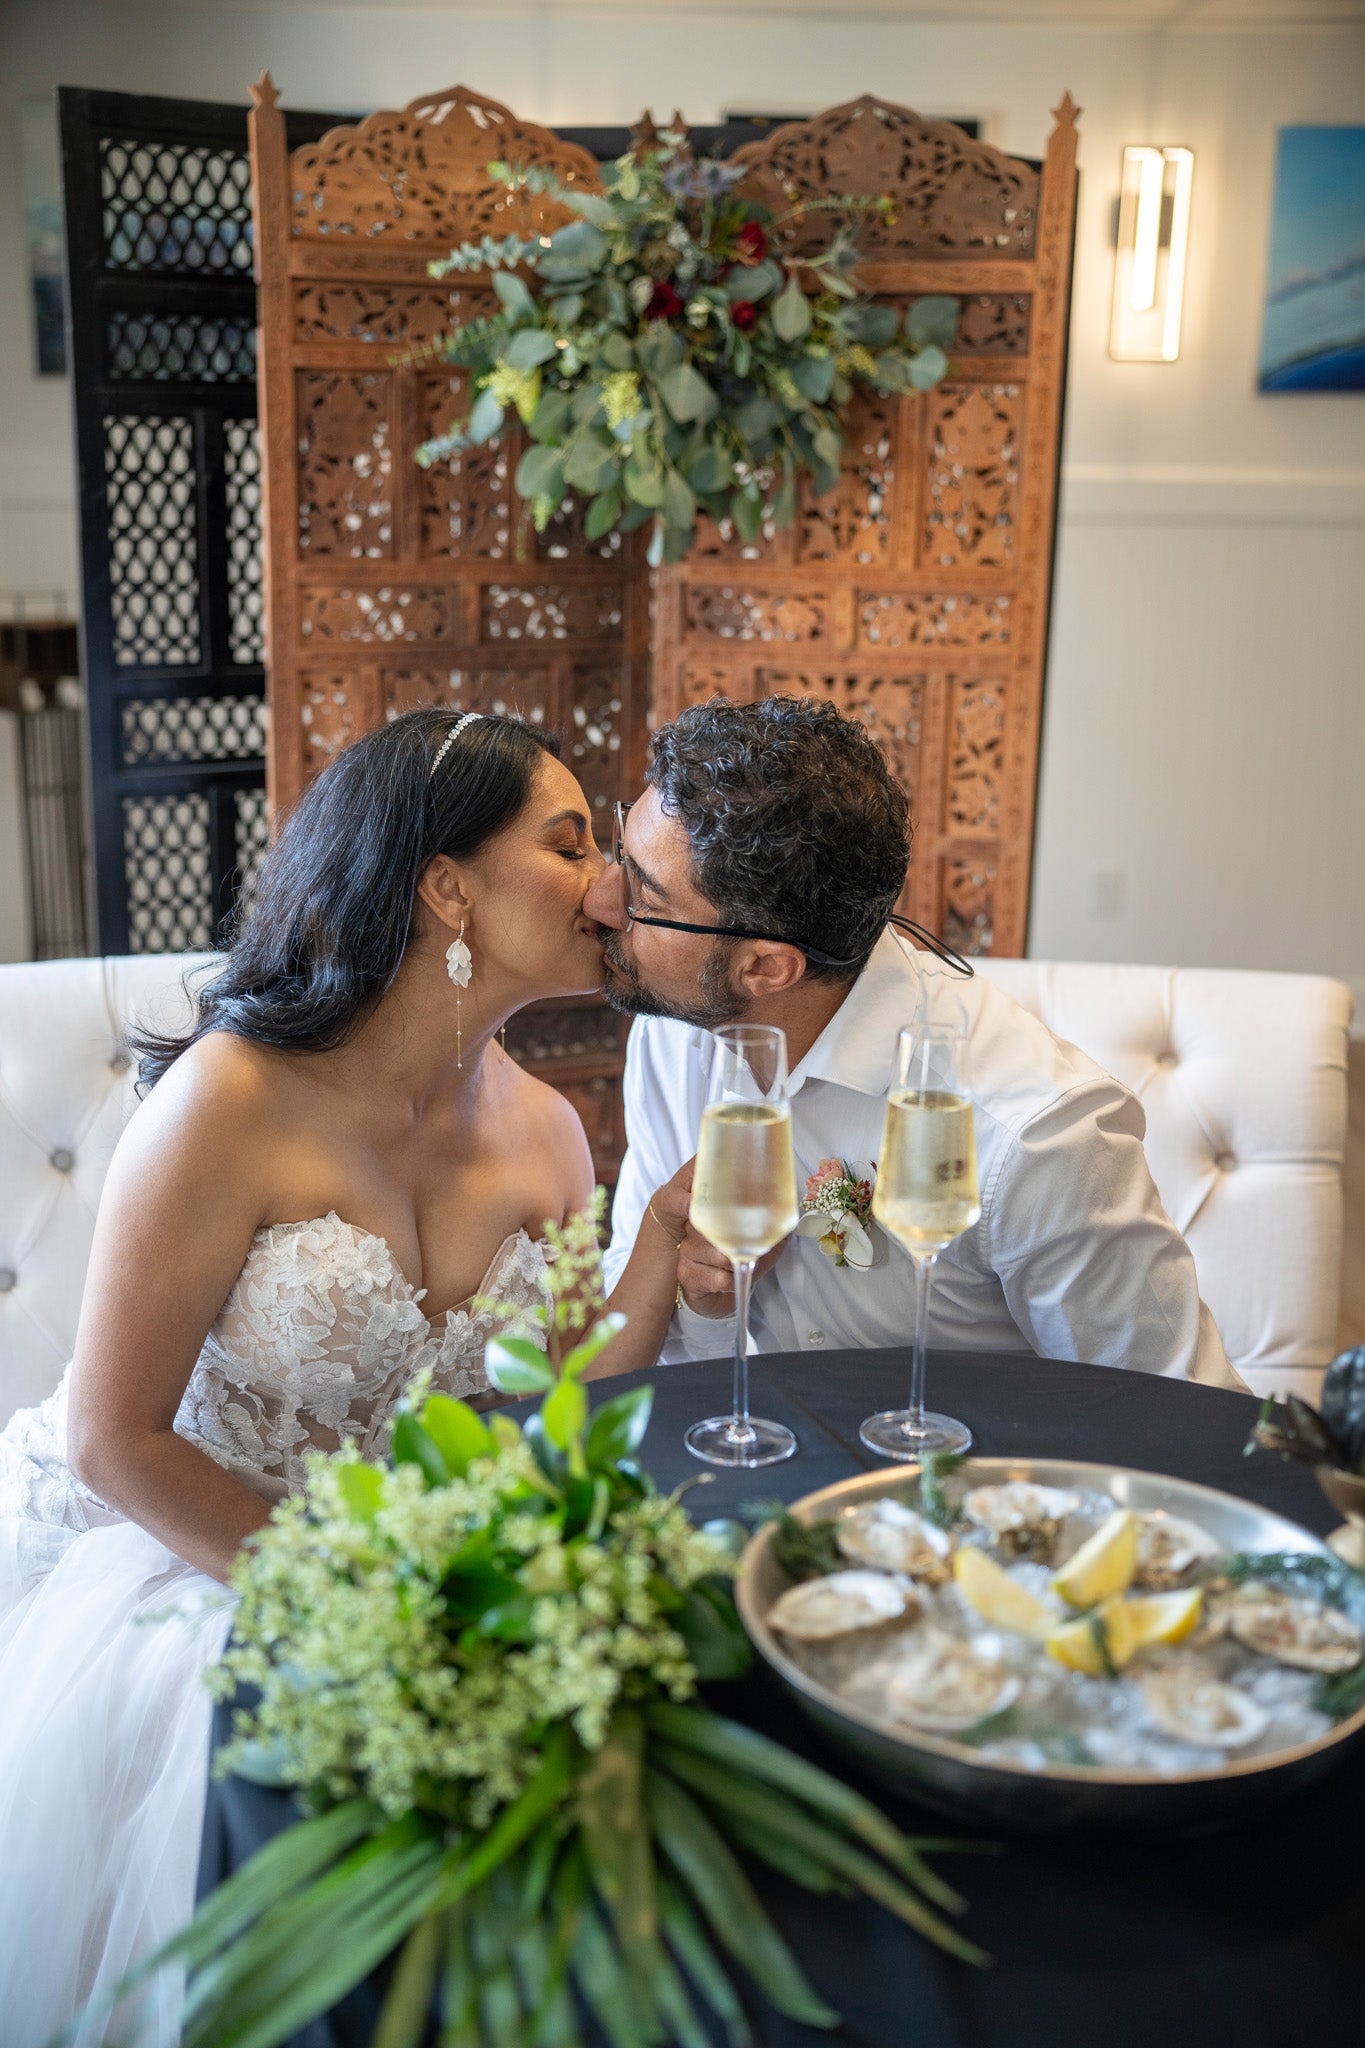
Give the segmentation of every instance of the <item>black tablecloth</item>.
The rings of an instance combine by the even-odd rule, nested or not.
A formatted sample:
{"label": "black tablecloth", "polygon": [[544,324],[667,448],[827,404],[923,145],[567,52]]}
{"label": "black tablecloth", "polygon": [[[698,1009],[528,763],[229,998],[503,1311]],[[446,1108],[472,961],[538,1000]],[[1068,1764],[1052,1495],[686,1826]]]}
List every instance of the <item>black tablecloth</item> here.
{"label": "black tablecloth", "polygon": [[[942,1868],[972,1900],[965,1926],[997,1959],[981,1972],[944,1957],[866,1901],[811,1896],[766,1875],[758,1886],[819,1991],[845,2016],[841,2029],[825,2037],[755,2007],[755,2030],[762,2048],[808,2048],[821,2039],[862,2048],[1275,2048],[1365,2040],[1365,1760],[1357,1748],[1321,1783],[1251,1824],[1203,1840],[1096,1837],[1049,1842],[1013,1837],[996,1853],[942,1859]],[[1256,1409],[1250,1398],[1103,1368],[957,1354],[930,1362],[930,1399],[971,1424],[978,1453],[1088,1458],[1166,1472],[1251,1497],[1322,1533],[1336,1520],[1309,1473],[1269,1458],[1241,1455]],[[753,1410],[792,1425],[802,1446],[795,1459],[760,1472],[722,1476],[693,1499],[698,1513],[721,1513],[763,1496],[792,1499],[873,1464],[856,1436],[863,1415],[904,1400],[909,1355],[884,1351],[813,1354],[753,1361]],[[656,1404],[642,1459],[665,1488],[700,1469],[681,1446],[685,1425],[727,1406],[729,1368],[717,1363],[655,1371]],[[210,1789],[200,1888],[210,1888],[295,1815],[287,1797],[232,1779]],[[819,1745],[772,1682],[760,1676],[715,1702],[848,1775]],[[372,1987],[362,1987],[339,2011],[298,2038],[297,2048],[363,2048],[378,2006]],[[911,1831],[970,1833],[878,1793],[893,1818]]]}

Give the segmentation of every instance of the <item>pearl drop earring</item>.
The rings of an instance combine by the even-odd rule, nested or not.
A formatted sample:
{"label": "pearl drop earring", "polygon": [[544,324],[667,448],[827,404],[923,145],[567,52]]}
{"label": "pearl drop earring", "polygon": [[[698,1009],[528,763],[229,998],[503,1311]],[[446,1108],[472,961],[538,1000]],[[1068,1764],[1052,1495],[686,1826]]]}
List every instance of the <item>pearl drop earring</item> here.
{"label": "pearl drop earring", "polygon": [[468,986],[472,976],[472,958],[470,950],[463,937],[465,925],[462,919],[459,932],[446,951],[447,973],[456,991],[457,1068],[462,1067],[462,1039],[460,990]]}

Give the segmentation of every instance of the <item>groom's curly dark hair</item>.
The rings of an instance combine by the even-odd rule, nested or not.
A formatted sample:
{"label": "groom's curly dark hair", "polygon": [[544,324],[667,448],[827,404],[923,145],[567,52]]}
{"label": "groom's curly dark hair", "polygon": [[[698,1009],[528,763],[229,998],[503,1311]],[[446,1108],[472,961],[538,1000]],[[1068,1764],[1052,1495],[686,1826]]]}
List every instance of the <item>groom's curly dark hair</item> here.
{"label": "groom's curly dark hair", "polygon": [[907,800],[880,747],[864,725],[815,700],[776,697],[744,705],[719,697],[688,708],[655,735],[646,781],[657,790],[665,812],[680,819],[690,841],[696,884],[723,922],[759,929],[831,957],[838,967],[808,960],[808,973],[815,979],[843,981],[859,974],[893,910],[907,874],[911,832]]}

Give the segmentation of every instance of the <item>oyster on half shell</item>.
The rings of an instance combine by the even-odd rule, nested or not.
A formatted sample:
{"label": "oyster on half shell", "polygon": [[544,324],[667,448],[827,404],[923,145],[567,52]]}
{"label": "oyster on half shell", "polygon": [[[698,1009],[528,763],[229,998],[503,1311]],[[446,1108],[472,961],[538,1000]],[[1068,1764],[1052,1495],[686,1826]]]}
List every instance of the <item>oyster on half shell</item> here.
{"label": "oyster on half shell", "polygon": [[855,1563],[888,1572],[898,1572],[932,1585],[944,1584],[950,1576],[951,1537],[916,1512],[893,1498],[886,1497],[847,1508],[836,1524],[836,1542],[841,1553]]}
{"label": "oyster on half shell", "polygon": [[1024,1481],[1013,1481],[970,1490],[961,1502],[968,1520],[987,1533],[995,1545],[1008,1555],[1050,1561],[1063,1520],[1079,1506],[1078,1496],[1072,1492]]}
{"label": "oyster on half shell", "polygon": [[1365,1654],[1365,1633],[1342,1612],[1255,1581],[1248,1581],[1219,1600],[1214,1617],[1214,1630],[1229,1633],[1245,1646],[1291,1667],[1336,1675],[1353,1670]]}
{"label": "oyster on half shell", "polygon": [[1185,1665],[1175,1665],[1147,1676],[1142,1685],[1143,1704],[1149,1721],[1166,1735],[1195,1746],[1229,1750],[1248,1746],[1263,1734],[1271,1719],[1266,1709],[1239,1688],[1208,1677]]}
{"label": "oyster on half shell", "polygon": [[1013,1703],[1022,1688],[1022,1679],[1002,1663],[966,1641],[928,1625],[916,1633],[886,1681],[885,1706],[893,1718],[931,1732],[960,1732]]}
{"label": "oyster on half shell", "polygon": [[1169,1590],[1177,1587],[1195,1565],[1221,1555],[1222,1547],[1207,1531],[1192,1522],[1154,1510],[1139,1516],[1137,1565],[1134,1582],[1137,1586],[1157,1590]]}
{"label": "oyster on half shell", "polygon": [[804,1642],[827,1641],[856,1632],[916,1621],[921,1607],[910,1580],[900,1575],[866,1569],[842,1571],[802,1581],[783,1592],[768,1611],[768,1625],[786,1636]]}

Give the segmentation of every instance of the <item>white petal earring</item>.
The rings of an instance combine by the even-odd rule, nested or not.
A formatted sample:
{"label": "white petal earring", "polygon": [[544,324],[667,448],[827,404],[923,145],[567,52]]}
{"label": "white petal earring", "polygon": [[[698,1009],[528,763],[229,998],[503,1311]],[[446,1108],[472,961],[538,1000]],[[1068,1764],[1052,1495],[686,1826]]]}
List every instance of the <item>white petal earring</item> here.
{"label": "white petal earring", "polygon": [[462,1043],[460,990],[468,986],[472,976],[472,958],[470,949],[463,937],[465,926],[462,919],[459,932],[446,951],[447,973],[456,991],[457,1066],[462,1068]]}

